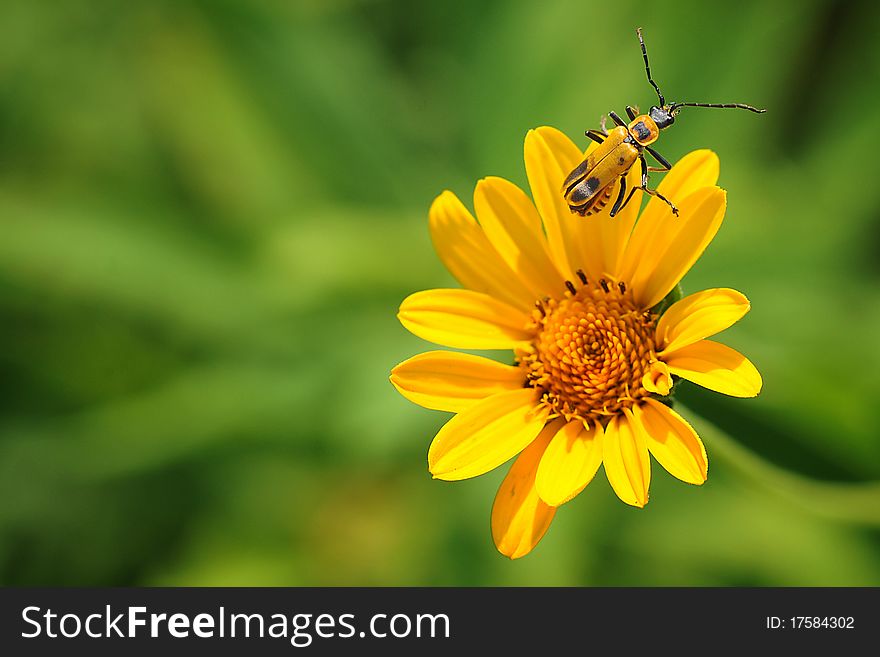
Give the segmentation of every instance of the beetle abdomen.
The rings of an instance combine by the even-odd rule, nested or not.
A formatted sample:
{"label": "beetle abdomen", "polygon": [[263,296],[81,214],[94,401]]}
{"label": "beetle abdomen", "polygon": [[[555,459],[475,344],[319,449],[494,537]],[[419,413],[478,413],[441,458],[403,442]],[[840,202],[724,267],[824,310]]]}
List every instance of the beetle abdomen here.
{"label": "beetle abdomen", "polygon": [[581,216],[590,216],[599,212],[607,205],[611,197],[614,185],[609,185],[603,190],[594,196],[583,205],[578,207],[572,206],[571,210]]}

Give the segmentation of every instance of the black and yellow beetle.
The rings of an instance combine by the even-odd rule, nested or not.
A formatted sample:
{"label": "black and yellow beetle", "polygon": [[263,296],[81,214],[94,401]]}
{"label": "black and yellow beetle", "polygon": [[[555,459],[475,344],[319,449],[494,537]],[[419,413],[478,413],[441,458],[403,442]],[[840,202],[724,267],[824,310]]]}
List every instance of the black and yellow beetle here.
{"label": "black and yellow beetle", "polygon": [[[608,132],[603,125],[601,131],[593,130],[586,131],[586,136],[600,144],[567,176],[563,185],[563,194],[572,212],[584,216],[594,214],[606,206],[610,199],[615,181],[620,178],[619,192],[610,212],[612,218],[628,203],[637,188],[666,202],[677,217],[679,211],[673,203],[655,190],[647,187],[649,171],[669,171],[672,165],[650,146],[658,139],[660,131],[672,125],[681,107],[739,108],[762,114],[765,110],[738,103],[729,104],[676,102],[667,104],[656,82],[652,79],[645,44],[639,27],[637,31],[648,80],[655,89],[659,99],[659,105],[651,107],[648,114],[639,114],[637,109],[630,106],[625,108],[631,123],[625,123],[613,110],[608,114],[617,126]],[[634,187],[626,196],[626,174],[636,162],[640,161],[642,173],[640,187]],[[648,166],[644,156],[645,150],[662,166],[658,168]]]}

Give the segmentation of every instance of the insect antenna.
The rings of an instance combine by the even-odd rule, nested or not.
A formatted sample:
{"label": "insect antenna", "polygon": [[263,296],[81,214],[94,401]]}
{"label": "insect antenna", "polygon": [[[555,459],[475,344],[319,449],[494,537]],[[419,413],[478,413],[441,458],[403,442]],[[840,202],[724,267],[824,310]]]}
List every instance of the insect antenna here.
{"label": "insect antenna", "polygon": [[637,34],[640,44],[645,66],[647,77],[649,82],[657,92],[661,107],[666,104],[665,99],[656,82],[652,79],[646,47],[643,37],[641,28],[637,28]]}
{"label": "insect antenna", "polygon": [[686,106],[697,107],[720,108],[736,108],[745,109],[757,113],[762,113],[766,112],[766,109],[757,108],[746,104],[736,103],[728,103],[724,104],[712,103],[699,103],[678,102],[670,104],[670,111],[673,111],[679,107]]}

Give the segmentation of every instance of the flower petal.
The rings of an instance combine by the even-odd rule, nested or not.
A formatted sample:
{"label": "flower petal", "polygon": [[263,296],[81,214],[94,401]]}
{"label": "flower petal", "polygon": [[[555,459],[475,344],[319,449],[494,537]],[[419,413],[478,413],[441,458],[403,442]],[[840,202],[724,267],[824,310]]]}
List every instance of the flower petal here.
{"label": "flower petal", "polygon": [[417,355],[397,365],[392,371],[390,381],[406,399],[427,408],[458,413],[480,400],[506,390],[516,390],[522,388],[525,380],[522,370],[490,359],[474,355],[447,351],[432,351]]}
{"label": "flower petal", "polygon": [[[610,217],[610,212],[620,192],[621,183],[619,179],[612,184],[609,201],[602,209],[587,217],[572,214],[574,220],[583,223],[580,232],[582,259],[578,264],[593,281],[606,276],[616,280],[625,247],[636,220],[641,201],[641,191],[634,192],[629,204],[614,217]],[[639,166],[631,168],[627,174],[627,195],[640,185],[640,177]],[[593,144],[588,153],[598,144]]]}
{"label": "flower petal", "polygon": [[722,344],[707,339],[695,343],[670,352],[663,353],[662,357],[672,373],[711,390],[736,397],[755,397],[762,389],[762,379],[760,374],[752,363],[744,356],[735,350]]}
{"label": "flower petal", "polygon": [[624,413],[614,416],[606,426],[603,438],[603,462],[608,480],[615,492],[622,501],[633,506],[642,507],[648,502],[650,479],[650,461],[644,433],[634,422],[631,411],[627,409]]}
{"label": "flower petal", "polygon": [[663,361],[656,360],[651,362],[642,378],[642,386],[649,392],[663,396],[668,395],[674,383],[671,374]]}
{"label": "flower petal", "polygon": [[[658,186],[658,191],[676,204],[698,189],[704,187],[714,187],[717,183],[720,171],[720,162],[718,157],[713,151],[706,149],[698,149],[683,156],[663,178]],[[649,221],[653,220],[655,215],[665,215],[669,217],[673,217],[668,205],[658,198],[651,198],[645,209],[643,217],[647,217]]]}
{"label": "flower petal", "polygon": [[558,506],[572,499],[583,490],[593,478],[602,462],[602,440],[603,430],[598,422],[586,428],[581,420],[574,420],[561,427],[550,442],[541,459],[536,476],[536,488],[541,499],[551,506]]}
{"label": "flower petal", "polygon": [[429,213],[429,222],[432,241],[441,260],[449,271],[466,288],[487,294],[522,309],[529,310],[536,299],[497,253],[472,215],[452,192],[445,191],[434,200]]}
{"label": "flower petal", "polygon": [[717,333],[731,326],[744,316],[750,310],[750,304],[747,298],[736,290],[725,288],[716,288],[699,292],[688,296],[671,305],[661,317],[656,327],[655,340],[658,349],[671,351],[690,344]]}
{"label": "flower petal", "polygon": [[539,463],[547,445],[559,428],[561,421],[549,424],[529,446],[525,448],[513,464],[497,492],[492,509],[491,524],[493,538],[498,551],[512,559],[517,559],[529,553],[545,534],[555,514],[556,509],[546,504],[539,498],[535,486],[535,478]]}
{"label": "flower petal", "polygon": [[560,190],[565,178],[583,157],[582,151],[562,132],[554,128],[543,126],[528,132],[525,139],[524,150],[525,167],[532,195],[545,227],[550,253],[562,274],[571,280],[577,268],[570,263],[580,262],[578,231],[581,224],[572,220],[572,214]]}
{"label": "flower petal", "polygon": [[[726,205],[726,193],[718,187],[702,187],[682,200],[679,205],[680,217],[674,217],[670,212],[668,220],[660,220],[665,225],[655,234],[652,246],[646,249],[627,283],[632,289],[635,302],[642,308],[654,307],[678,283],[700,256],[719,229],[724,216]],[[632,257],[627,251],[625,259]]]}
{"label": "flower petal", "polygon": [[471,478],[492,470],[520,452],[537,436],[546,422],[547,410],[536,406],[538,392],[531,388],[522,388],[518,390],[502,392],[478,402],[452,418],[442,427],[431,444],[428,455],[429,470],[435,478],[451,481]]}
{"label": "flower petal", "polygon": [[[641,262],[655,249],[658,238],[662,239],[663,233],[668,231],[668,226],[683,223],[684,215],[678,218],[673,215],[667,204],[658,198],[652,197],[643,211],[627,244],[618,275],[620,280],[630,283]],[[716,184],[719,172],[719,159],[713,152],[704,149],[691,152],[678,161],[668,173],[664,174],[658,188],[659,192],[680,206],[686,197],[702,187],[711,187]]]}
{"label": "flower petal", "polygon": [[487,295],[469,290],[449,289],[435,289],[415,293],[406,298],[401,305],[398,315],[400,322],[412,333],[426,340],[450,347],[468,349],[510,349],[531,338],[531,334],[525,327],[530,320],[527,314]]}
{"label": "flower petal", "polygon": [[649,398],[633,408],[635,421],[641,425],[646,437],[646,443],[649,451],[660,464],[664,468],[675,477],[685,482],[698,485],[704,483],[707,477],[708,462],[705,448],[697,433],[682,417],[669,407],[655,400]]}
{"label": "flower petal", "polygon": [[608,216],[619,191],[619,185],[614,188],[609,203],[598,216],[603,217],[601,238],[602,250],[602,261],[603,265],[601,275],[608,275],[617,280],[622,280],[619,275],[627,245],[637,220],[641,205],[643,192],[638,189],[641,183],[641,177],[640,166],[636,165],[631,168],[627,175],[627,195],[636,188],[629,203],[612,218]]}
{"label": "flower petal", "polygon": [[564,287],[564,279],[551,260],[540,217],[528,196],[513,183],[499,177],[490,177],[479,181],[475,189],[474,200],[476,214],[487,237],[498,253],[532,293],[533,299],[560,294]]}
{"label": "flower petal", "polygon": [[[593,279],[608,275],[614,277],[627,240],[635,222],[641,202],[641,191],[636,191],[628,205],[613,218],[608,216],[619,189],[618,182],[612,191],[611,200],[602,211],[589,217],[582,217],[571,212],[561,192],[561,186],[567,176],[598,144],[592,143],[584,153],[566,136],[554,128],[542,127],[528,132],[525,143],[525,163],[532,194],[545,225],[550,251],[559,269],[568,278],[572,280],[577,269],[582,269]],[[639,167],[634,167],[628,175],[629,190],[640,185]]]}

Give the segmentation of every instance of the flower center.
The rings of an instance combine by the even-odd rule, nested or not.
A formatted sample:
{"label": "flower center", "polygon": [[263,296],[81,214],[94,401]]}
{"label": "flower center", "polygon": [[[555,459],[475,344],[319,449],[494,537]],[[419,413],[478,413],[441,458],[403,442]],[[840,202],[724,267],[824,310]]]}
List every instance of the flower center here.
{"label": "flower center", "polygon": [[552,413],[568,420],[575,418],[585,421],[601,420],[631,406],[638,400],[649,395],[642,382],[651,362],[656,360],[653,337],[656,318],[650,312],[636,308],[623,285],[600,280],[598,285],[588,284],[583,274],[579,272],[583,286],[577,288],[568,281],[566,296],[560,300],[548,299],[537,302],[533,328],[537,334],[530,346],[516,351],[517,362],[527,371],[527,384],[543,391],[542,403],[550,407]]}

